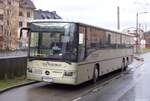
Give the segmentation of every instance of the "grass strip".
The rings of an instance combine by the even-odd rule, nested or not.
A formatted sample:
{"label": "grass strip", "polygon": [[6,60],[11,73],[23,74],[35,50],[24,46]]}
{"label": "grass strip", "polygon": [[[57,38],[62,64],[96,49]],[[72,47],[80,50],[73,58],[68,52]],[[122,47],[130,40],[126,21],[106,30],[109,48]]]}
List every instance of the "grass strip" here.
{"label": "grass strip", "polygon": [[11,87],[18,85],[27,83],[31,82],[31,80],[27,80],[25,77],[17,77],[17,78],[10,80],[0,80],[0,90],[1,90]]}
{"label": "grass strip", "polygon": [[150,48],[138,48],[138,52],[139,54],[143,54],[149,52],[150,52]]}

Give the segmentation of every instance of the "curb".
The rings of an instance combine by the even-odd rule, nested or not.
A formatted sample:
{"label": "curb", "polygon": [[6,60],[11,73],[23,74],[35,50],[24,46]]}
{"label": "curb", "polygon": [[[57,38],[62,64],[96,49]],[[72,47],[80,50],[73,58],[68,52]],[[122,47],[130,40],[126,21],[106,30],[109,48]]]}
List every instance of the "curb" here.
{"label": "curb", "polygon": [[32,84],[38,83],[40,81],[33,81],[26,83],[17,85],[10,87],[0,90],[0,94],[5,92],[19,87],[26,86]]}

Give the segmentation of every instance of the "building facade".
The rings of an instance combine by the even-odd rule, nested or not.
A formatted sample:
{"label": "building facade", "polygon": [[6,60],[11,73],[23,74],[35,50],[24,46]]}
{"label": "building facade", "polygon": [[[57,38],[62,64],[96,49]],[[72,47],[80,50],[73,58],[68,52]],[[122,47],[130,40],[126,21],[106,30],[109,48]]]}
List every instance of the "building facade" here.
{"label": "building facade", "polygon": [[35,6],[31,0],[20,0],[19,7],[19,27],[27,27],[28,25],[28,23],[29,21],[34,19],[34,12]]}
{"label": "building facade", "polygon": [[[28,25],[28,21],[33,19],[34,17],[34,11],[35,7],[32,1],[30,0],[0,0],[0,50],[14,50],[18,48],[19,39],[19,35],[18,30],[20,27],[27,27]],[[25,40],[26,42],[26,39],[22,39]]]}
{"label": "building facade", "polygon": [[146,48],[150,48],[150,31],[146,32],[145,31],[144,36],[146,46]]}
{"label": "building facade", "polygon": [[[31,0],[20,0],[19,7],[19,31],[20,29],[20,28],[24,27],[28,27],[29,25],[29,21],[34,19],[34,14],[35,6]],[[27,47],[28,39],[27,34],[28,33],[24,32],[23,36],[19,42],[19,48],[23,48]],[[18,38],[20,36],[18,32]]]}
{"label": "building facade", "polygon": [[19,0],[0,0],[0,50],[12,50],[16,49],[17,45],[17,42],[18,38],[16,37],[18,32],[18,30],[19,24],[18,26],[19,20],[19,15],[18,17],[19,9]]}
{"label": "building facade", "polygon": [[61,17],[56,14],[56,11],[52,11],[52,12],[49,11],[35,10],[36,7],[35,6],[31,0],[0,0],[0,50],[13,50],[27,47],[28,40],[27,33],[25,32],[23,32],[23,36],[20,41],[19,38],[20,35],[19,32],[20,32],[20,28],[24,27],[28,27],[29,25],[29,21],[35,19],[61,19]]}

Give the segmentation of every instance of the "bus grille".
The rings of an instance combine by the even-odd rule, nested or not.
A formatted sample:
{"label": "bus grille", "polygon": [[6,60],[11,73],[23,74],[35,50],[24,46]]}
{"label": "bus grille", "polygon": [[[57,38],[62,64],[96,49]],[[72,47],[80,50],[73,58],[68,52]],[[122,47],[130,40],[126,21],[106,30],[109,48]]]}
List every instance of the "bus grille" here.
{"label": "bus grille", "polygon": [[42,74],[42,70],[38,69],[34,69],[31,71],[35,74]]}

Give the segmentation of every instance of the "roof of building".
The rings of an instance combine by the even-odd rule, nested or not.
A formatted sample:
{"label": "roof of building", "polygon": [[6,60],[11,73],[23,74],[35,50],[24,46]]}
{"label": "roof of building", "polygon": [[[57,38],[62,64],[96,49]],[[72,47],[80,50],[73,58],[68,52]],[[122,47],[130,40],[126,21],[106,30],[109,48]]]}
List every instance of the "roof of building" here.
{"label": "roof of building", "polygon": [[48,11],[36,10],[34,12],[34,19],[63,19],[55,12],[57,11],[51,11],[53,12]]}
{"label": "roof of building", "polygon": [[34,4],[31,0],[20,0],[20,5],[18,5],[22,8],[35,9],[36,8]]}

